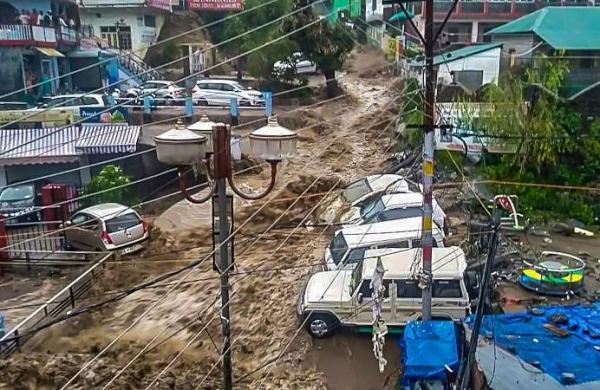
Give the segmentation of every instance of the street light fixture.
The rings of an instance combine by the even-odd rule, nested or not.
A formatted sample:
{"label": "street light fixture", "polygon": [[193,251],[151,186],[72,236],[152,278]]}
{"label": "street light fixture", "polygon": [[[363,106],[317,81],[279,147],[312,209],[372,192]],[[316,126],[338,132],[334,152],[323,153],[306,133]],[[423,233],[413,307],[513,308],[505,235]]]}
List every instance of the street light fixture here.
{"label": "street light fixture", "polygon": [[[213,210],[218,209],[219,261],[218,270],[220,274],[222,331],[223,335],[223,353],[222,357],[223,377],[223,389],[232,390],[232,372],[230,330],[231,322],[229,306],[229,271],[231,267],[229,245],[231,241],[230,230],[233,219],[233,207],[228,207],[227,182],[234,193],[243,198],[252,200],[262,198],[272,191],[275,184],[278,162],[296,153],[297,133],[279,125],[275,117],[269,118],[267,125],[251,133],[249,137],[252,157],[266,160],[271,165],[271,176],[269,185],[263,192],[256,195],[246,194],[239,190],[233,182],[231,149],[231,131],[229,125],[211,122],[204,114],[199,121],[186,129],[179,120],[175,128],[155,137],[158,161],[178,167],[179,171],[179,187],[186,200],[196,204],[203,203],[211,199],[219,204],[213,204]],[[211,177],[211,165],[214,182],[206,196],[196,199],[188,192],[184,173],[190,166],[200,167],[206,169],[207,175]],[[213,222],[213,229],[217,226]],[[213,230],[213,235],[217,232]]]}

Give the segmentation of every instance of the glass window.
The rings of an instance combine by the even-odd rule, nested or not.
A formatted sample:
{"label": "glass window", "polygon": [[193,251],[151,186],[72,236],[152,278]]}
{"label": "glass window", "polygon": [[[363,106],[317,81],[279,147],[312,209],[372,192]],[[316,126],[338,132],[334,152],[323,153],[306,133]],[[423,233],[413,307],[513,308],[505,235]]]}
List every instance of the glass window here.
{"label": "glass window", "polygon": [[144,15],[144,26],[149,27],[156,27],[156,17],[153,15]]}
{"label": "glass window", "polygon": [[422,292],[418,285],[418,280],[407,279],[405,280],[396,280],[397,290],[397,298],[419,298],[422,296]]}
{"label": "glass window", "polygon": [[95,97],[85,96],[82,99],[82,104],[83,106],[90,105],[97,105],[98,103],[98,102]]}
{"label": "glass window", "polygon": [[136,214],[132,213],[126,213],[128,214],[123,214],[111,219],[107,220],[105,223],[107,232],[112,233],[125,230],[131,228],[140,224],[141,222],[139,218]]}
{"label": "glass window", "polygon": [[402,219],[417,217],[422,217],[422,207],[408,207],[406,208],[398,208],[384,211],[377,216],[377,221],[386,221]]}
{"label": "glass window", "polygon": [[33,185],[18,185],[20,186],[9,187],[4,189],[0,194],[0,202],[11,202],[29,200],[34,198],[35,192]]}
{"label": "glass window", "polygon": [[405,240],[404,241],[400,241],[388,243],[386,244],[378,245],[378,248],[399,248],[397,249],[409,248],[409,242]]}
{"label": "glass window", "polygon": [[371,298],[372,296],[372,290],[370,286],[371,280],[369,279],[364,279],[360,287],[359,293],[361,293],[363,298]]}
{"label": "glass window", "polygon": [[71,218],[71,223],[74,225],[80,225],[84,223],[89,220],[88,216],[84,214],[77,214]]}
{"label": "glass window", "polygon": [[343,192],[343,196],[347,202],[352,203],[372,191],[372,189],[369,185],[366,178],[361,180],[360,180],[353,183],[349,184]]}
{"label": "glass window", "polygon": [[462,298],[462,292],[460,286],[460,280],[434,280],[432,288],[432,296],[438,298]]}
{"label": "glass window", "polygon": [[385,205],[380,198],[376,198],[374,201],[366,203],[361,207],[361,215],[363,219],[366,223],[374,222],[377,218],[380,213],[385,210]]}
{"label": "glass window", "polygon": [[354,295],[354,291],[358,288],[361,282],[362,275],[362,271],[363,263],[361,262],[356,266],[352,272],[352,276],[351,291],[350,290],[351,295]]}
{"label": "glass window", "polygon": [[339,232],[334,238],[331,242],[329,247],[331,255],[335,264],[339,264],[342,259],[347,251],[348,247],[342,232]]}
{"label": "glass window", "polygon": [[232,86],[228,84],[221,84],[221,89],[224,91],[235,91],[235,88]]}
{"label": "glass window", "polygon": [[350,251],[347,258],[345,262],[347,264],[351,264],[361,262],[364,258],[365,248],[358,248]]}

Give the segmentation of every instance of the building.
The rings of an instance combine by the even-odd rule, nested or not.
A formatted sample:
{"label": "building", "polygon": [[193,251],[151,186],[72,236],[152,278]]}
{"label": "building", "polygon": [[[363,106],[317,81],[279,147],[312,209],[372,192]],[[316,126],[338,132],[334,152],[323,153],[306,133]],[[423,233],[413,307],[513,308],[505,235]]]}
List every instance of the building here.
{"label": "building", "polygon": [[81,22],[86,35],[102,38],[110,48],[130,51],[140,58],[144,58],[148,46],[156,42],[166,18],[172,12],[171,0],[80,0],[80,8]]}
{"label": "building", "polygon": [[443,53],[434,57],[434,65],[437,70],[437,76],[438,84],[449,84],[453,82],[458,82],[466,86],[469,90],[473,91],[479,88],[483,85],[491,83],[497,84],[500,70],[500,61],[501,57],[502,43],[489,43],[491,44],[473,45],[456,50]]}
{"label": "building", "polygon": [[[0,96],[2,101],[22,101],[26,96],[25,87],[33,85],[43,80],[44,76],[51,80],[48,85],[48,93],[55,93],[63,89],[71,89],[71,77],[57,78],[70,72],[70,63],[64,54],[79,44],[79,34],[77,30],[80,22],[77,4],[72,0],[38,0],[25,2],[20,0],[1,0],[0,5],[0,73]],[[26,92],[31,98],[35,99],[41,90],[32,88]],[[33,17],[42,13],[42,18],[38,19]],[[15,90],[20,92],[12,94]]]}
{"label": "building", "polygon": [[[450,18],[446,26],[443,38],[446,42],[456,42],[467,43],[484,42],[485,33],[501,25],[548,6],[572,7],[593,7],[595,4],[594,0],[479,0],[459,0],[455,11]],[[435,29],[439,29],[447,13],[452,8],[453,0],[434,1],[434,17]],[[425,8],[422,4],[415,4],[414,12],[417,16],[415,20],[419,28],[424,32]]]}
{"label": "building", "polygon": [[557,53],[568,61],[569,71],[566,88],[560,93],[567,98],[591,92],[589,88],[600,81],[600,39],[598,38],[600,29],[600,8],[582,7],[547,7],[489,31],[487,35],[492,41],[503,45],[503,53],[501,65],[501,71],[509,71],[512,67],[524,65],[537,60],[542,56],[549,56]]}

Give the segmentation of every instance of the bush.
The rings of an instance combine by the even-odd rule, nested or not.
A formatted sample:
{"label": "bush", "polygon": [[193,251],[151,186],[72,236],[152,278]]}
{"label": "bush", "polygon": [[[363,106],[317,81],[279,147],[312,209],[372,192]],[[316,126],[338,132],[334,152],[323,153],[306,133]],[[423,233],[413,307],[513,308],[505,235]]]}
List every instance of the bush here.
{"label": "bush", "polygon": [[138,203],[138,199],[134,196],[133,191],[130,185],[131,181],[131,177],[127,176],[124,172],[121,167],[114,165],[107,165],[97,174],[83,190],[83,195],[91,195],[83,200],[88,205],[111,202],[119,203],[131,206]]}

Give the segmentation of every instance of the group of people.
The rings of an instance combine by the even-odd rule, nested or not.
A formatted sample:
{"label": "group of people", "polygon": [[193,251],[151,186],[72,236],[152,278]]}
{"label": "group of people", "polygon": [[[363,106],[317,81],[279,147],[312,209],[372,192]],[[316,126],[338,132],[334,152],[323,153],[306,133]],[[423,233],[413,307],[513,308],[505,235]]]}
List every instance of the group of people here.
{"label": "group of people", "polygon": [[58,26],[76,28],[76,21],[71,17],[67,19],[63,14],[59,15],[55,12],[49,11],[44,12],[33,9],[29,11],[22,9],[20,13],[16,17],[17,24],[28,25],[37,25],[47,27],[60,27]]}

